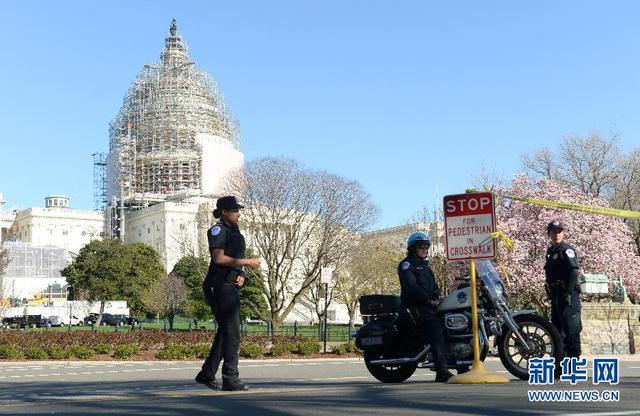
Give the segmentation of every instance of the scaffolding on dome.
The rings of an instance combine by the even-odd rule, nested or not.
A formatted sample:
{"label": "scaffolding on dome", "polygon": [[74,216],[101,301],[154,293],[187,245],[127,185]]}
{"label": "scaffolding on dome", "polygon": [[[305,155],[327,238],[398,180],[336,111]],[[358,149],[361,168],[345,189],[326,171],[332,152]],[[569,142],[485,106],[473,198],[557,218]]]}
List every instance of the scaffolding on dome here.
{"label": "scaffolding on dome", "polygon": [[232,117],[224,103],[224,99],[215,82],[210,75],[197,67],[189,58],[186,44],[177,31],[175,20],[173,20],[160,61],[154,64],[146,64],[126,94],[122,108],[110,125],[109,157],[107,163],[107,201],[112,201],[114,197],[127,207],[145,206],[181,195],[192,195],[201,193],[202,173],[201,148],[196,139],[196,134],[208,134],[228,139],[236,150],[240,147],[237,123]]}

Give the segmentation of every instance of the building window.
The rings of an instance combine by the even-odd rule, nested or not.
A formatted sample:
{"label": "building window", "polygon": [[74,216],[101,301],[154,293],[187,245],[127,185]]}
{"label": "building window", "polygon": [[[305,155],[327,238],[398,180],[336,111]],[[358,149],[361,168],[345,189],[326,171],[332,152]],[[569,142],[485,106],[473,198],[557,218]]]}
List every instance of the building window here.
{"label": "building window", "polygon": [[62,233],[63,236],[67,236],[68,234],[68,230],[63,230]]}
{"label": "building window", "polygon": [[334,310],[328,310],[327,313],[327,320],[331,321],[335,321],[336,319],[336,311]]}
{"label": "building window", "polygon": [[150,229],[148,226],[147,231],[149,235],[150,233]]}

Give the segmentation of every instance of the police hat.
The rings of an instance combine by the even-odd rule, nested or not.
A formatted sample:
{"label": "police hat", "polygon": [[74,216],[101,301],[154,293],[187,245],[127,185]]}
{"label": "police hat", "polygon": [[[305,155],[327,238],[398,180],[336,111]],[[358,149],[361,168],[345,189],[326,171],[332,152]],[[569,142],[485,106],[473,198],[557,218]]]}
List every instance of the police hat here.
{"label": "police hat", "polygon": [[563,231],[565,227],[564,226],[560,221],[556,220],[554,220],[547,225],[547,233],[549,234],[553,231]]}
{"label": "police hat", "polygon": [[216,209],[221,210],[227,210],[240,209],[244,207],[244,206],[239,204],[236,199],[235,196],[226,196],[219,198],[216,202]]}
{"label": "police hat", "polygon": [[213,215],[216,219],[220,218],[222,214],[222,210],[229,210],[240,209],[244,207],[239,204],[234,196],[226,196],[219,198],[216,202],[216,209],[213,210]]}

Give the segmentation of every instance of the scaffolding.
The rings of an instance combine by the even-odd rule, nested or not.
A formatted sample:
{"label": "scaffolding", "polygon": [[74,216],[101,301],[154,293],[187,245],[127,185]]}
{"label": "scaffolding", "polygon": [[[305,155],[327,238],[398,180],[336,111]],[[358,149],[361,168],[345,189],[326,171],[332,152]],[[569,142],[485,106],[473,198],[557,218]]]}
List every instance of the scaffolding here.
{"label": "scaffolding", "polygon": [[196,139],[196,135],[203,134],[222,137],[230,141],[236,150],[240,147],[237,123],[232,117],[214,80],[204,71],[198,68],[189,58],[186,44],[177,31],[176,23],[174,18],[158,63],[145,65],[126,94],[122,108],[110,125],[109,155],[107,159],[107,186],[105,201],[117,200],[116,204],[131,207],[145,206],[174,197],[179,194],[191,195],[202,193],[202,150]]}
{"label": "scaffolding", "polygon": [[101,211],[105,211],[108,202],[107,193],[106,170],[107,163],[106,162],[106,154],[97,152],[92,154],[94,167],[93,171],[94,175],[94,209]]}

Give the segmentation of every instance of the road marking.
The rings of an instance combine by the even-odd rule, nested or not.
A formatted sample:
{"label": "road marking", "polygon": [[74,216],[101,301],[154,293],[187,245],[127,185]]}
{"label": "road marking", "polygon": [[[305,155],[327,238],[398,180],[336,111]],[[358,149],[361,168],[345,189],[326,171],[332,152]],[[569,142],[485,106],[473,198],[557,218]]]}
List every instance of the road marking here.
{"label": "road marking", "polygon": [[640,411],[622,411],[618,412],[605,412],[583,413],[563,414],[563,416],[617,416],[640,415]]}

